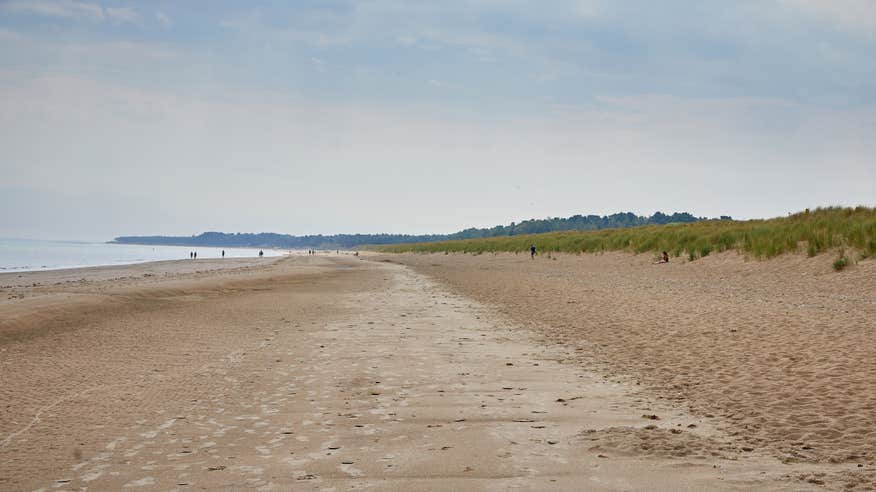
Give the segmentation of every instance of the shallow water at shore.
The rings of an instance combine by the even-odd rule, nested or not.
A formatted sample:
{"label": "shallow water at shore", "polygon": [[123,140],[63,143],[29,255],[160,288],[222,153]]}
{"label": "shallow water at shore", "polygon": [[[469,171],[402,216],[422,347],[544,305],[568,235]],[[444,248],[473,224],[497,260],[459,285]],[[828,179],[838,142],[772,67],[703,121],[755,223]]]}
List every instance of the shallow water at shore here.
{"label": "shallow water at shore", "polygon": [[[88,242],[37,240],[0,238],[0,272],[19,271],[33,271],[83,267],[119,265],[168,260],[188,259],[190,252],[197,251],[199,259],[221,258],[223,248],[207,247],[168,246],[120,244]],[[258,257],[259,249],[250,248],[224,248],[226,258]],[[265,249],[263,253],[267,256],[280,256],[286,251]]]}

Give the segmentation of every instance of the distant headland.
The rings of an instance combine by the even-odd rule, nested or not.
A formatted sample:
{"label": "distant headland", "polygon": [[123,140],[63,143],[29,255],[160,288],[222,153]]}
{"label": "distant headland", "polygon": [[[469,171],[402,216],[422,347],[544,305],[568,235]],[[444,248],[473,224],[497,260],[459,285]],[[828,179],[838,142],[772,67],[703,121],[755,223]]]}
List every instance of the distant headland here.
{"label": "distant headland", "polygon": [[[191,236],[122,236],[114,238],[113,243],[156,245],[265,248],[288,249],[316,248],[333,249],[339,248],[348,249],[364,245],[377,245],[442,241],[460,239],[472,239],[563,231],[593,230],[679,223],[686,223],[709,220],[705,217],[697,217],[687,212],[677,212],[670,215],[658,211],[650,216],[641,216],[628,212],[604,216],[594,215],[576,215],[565,218],[532,219],[488,228],[471,228],[450,234],[409,235],[405,234],[350,234],[297,236],[273,233],[234,233],[208,232]],[[721,216],[719,220],[732,220],[731,216]]]}

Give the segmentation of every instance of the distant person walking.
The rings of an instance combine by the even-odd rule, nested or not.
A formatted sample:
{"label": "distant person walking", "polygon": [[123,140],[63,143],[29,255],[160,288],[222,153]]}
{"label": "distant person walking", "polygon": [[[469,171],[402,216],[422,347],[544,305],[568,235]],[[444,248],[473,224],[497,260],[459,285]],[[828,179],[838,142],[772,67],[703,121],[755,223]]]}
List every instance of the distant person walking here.
{"label": "distant person walking", "polygon": [[193,254],[193,258],[196,259],[197,259],[197,254],[196,250]]}
{"label": "distant person walking", "polygon": [[223,249],[221,252],[221,257],[224,258],[225,256],[225,252]]}
{"label": "distant person walking", "polygon": [[259,251],[259,256],[260,258],[263,257],[264,254],[262,250]]}
{"label": "distant person walking", "polygon": [[193,259],[194,257],[194,253],[190,251],[190,259]]}
{"label": "distant person walking", "polygon": [[536,254],[536,247],[533,243],[530,248],[531,258],[532,259],[534,259],[534,257]]}

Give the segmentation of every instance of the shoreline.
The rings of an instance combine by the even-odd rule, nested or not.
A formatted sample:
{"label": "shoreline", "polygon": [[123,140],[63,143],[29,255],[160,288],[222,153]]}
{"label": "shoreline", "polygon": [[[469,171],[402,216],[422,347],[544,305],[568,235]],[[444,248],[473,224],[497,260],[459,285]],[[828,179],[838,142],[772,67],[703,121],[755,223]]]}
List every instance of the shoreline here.
{"label": "shoreline", "polygon": [[253,257],[240,257],[192,259],[173,259],[102,265],[65,267],[36,270],[6,271],[0,271],[0,289],[4,288],[3,284],[13,278],[21,278],[24,285],[19,284],[18,287],[26,287],[34,281],[39,281],[44,284],[48,282],[56,281],[55,277],[61,278],[78,277],[82,280],[89,281],[107,280],[111,273],[122,274],[129,270],[133,273],[139,273],[142,269],[145,273],[160,274],[175,274],[196,272],[199,268],[186,268],[182,265],[192,267],[199,265],[212,271],[249,266],[254,262],[275,261],[290,255],[280,255],[263,258]]}
{"label": "shoreline", "polygon": [[[50,248],[46,250],[49,260],[44,257],[39,259],[31,258],[25,253],[26,261],[33,264],[5,266],[0,267],[0,275],[5,274],[106,267],[120,267],[146,263],[181,260],[192,260],[186,257],[186,253],[203,247],[208,255],[197,260],[221,259],[220,253],[223,249],[230,254],[224,259],[241,258],[255,258],[260,248],[231,247],[226,248],[220,247],[200,246],[193,249],[187,246],[100,242],[45,240],[27,240],[3,238],[2,240],[24,244],[34,243],[34,249],[59,246],[74,246],[79,248],[113,246],[151,249],[153,253],[143,252],[143,257],[138,258],[129,253],[108,254],[102,250],[95,256],[93,252],[83,251],[78,251],[72,254],[65,252],[63,256],[74,256],[97,262],[106,262],[97,264],[76,264],[77,260],[61,259],[68,263],[52,264],[59,261],[54,251]],[[299,250],[284,250],[273,248],[261,248],[265,252],[267,257],[283,256],[291,253],[295,254]],[[169,254],[164,258],[150,258],[156,250],[167,252],[178,253],[178,255]],[[110,255],[124,257],[113,259]],[[233,256],[237,253],[245,256]],[[4,260],[8,265],[9,259]],[[132,257],[123,258],[127,255]]]}

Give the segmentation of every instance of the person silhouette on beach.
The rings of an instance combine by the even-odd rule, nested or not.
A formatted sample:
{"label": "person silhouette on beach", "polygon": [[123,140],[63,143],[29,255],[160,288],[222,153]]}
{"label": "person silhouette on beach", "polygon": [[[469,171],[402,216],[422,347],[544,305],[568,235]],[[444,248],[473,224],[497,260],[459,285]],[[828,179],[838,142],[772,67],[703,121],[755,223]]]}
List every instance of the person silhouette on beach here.
{"label": "person silhouette on beach", "polygon": [[533,260],[536,253],[536,247],[533,243],[530,248],[531,258]]}
{"label": "person silhouette on beach", "polygon": [[263,257],[264,254],[262,250],[259,251],[259,256],[260,258]]}
{"label": "person silhouette on beach", "polygon": [[221,257],[224,258],[225,256],[225,252],[223,249],[221,252]]}
{"label": "person silhouette on beach", "polygon": [[197,254],[196,250],[193,254],[193,258],[196,259],[197,259]]}
{"label": "person silhouette on beach", "polygon": [[193,259],[194,257],[193,252],[190,251],[190,259]]}

